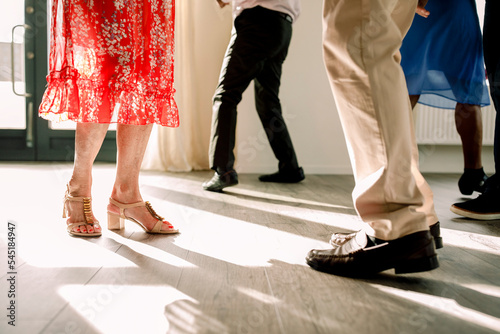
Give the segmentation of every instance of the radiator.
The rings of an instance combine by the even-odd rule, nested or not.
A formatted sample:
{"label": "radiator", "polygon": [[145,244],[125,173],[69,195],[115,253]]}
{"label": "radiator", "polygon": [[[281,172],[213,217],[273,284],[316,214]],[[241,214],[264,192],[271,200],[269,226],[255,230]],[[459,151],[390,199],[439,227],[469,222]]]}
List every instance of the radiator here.
{"label": "radiator", "polygon": [[[448,109],[440,109],[418,104],[415,110],[415,132],[418,144],[451,145],[461,145],[461,140],[456,130],[454,116],[455,111]],[[494,137],[494,128],[496,113],[493,105],[482,108],[483,134],[483,145],[493,145]]]}

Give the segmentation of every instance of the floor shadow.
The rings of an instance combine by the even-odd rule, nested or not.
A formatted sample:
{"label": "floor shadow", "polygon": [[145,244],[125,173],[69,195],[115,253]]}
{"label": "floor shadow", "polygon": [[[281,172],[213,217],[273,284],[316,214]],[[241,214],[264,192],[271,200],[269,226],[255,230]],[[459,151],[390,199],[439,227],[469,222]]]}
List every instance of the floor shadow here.
{"label": "floor shadow", "polygon": [[342,205],[330,203],[324,203],[312,204],[313,201],[299,201],[301,200],[295,201],[290,200],[275,198],[264,198],[260,196],[242,193],[232,189],[227,189],[223,194],[244,200],[248,200],[256,202],[268,203],[280,205],[286,205],[291,207],[304,208],[314,210],[344,214],[353,215],[357,215],[355,210],[351,205],[350,207]]}
{"label": "floor shadow", "polygon": [[363,282],[381,285],[405,291],[410,291],[433,296],[447,299],[454,300],[457,304],[469,309],[500,319],[500,297],[489,295],[453,282],[413,276],[399,276],[391,275],[386,273],[382,273],[375,277],[362,279]]}
{"label": "floor shadow", "polygon": [[[354,184],[354,180],[352,176],[348,175],[311,175],[310,178],[319,178],[324,182],[315,182],[312,190],[308,184],[308,179],[298,183],[286,184],[288,183],[269,183],[256,181],[258,174],[241,174],[238,186],[225,188],[221,193],[234,196],[240,198],[260,201],[264,202],[294,206],[298,206],[306,208],[336,212],[337,209],[344,209],[347,213],[356,214],[352,201],[351,194]],[[197,171],[199,172],[179,173],[169,173],[168,176],[176,179],[183,180],[195,181],[199,183],[199,188],[211,173]],[[333,201],[328,198],[323,197],[319,200],[314,200],[315,193],[330,193],[334,194],[337,192],[347,193],[349,196],[335,197]],[[253,195],[252,193],[263,193],[264,196]],[[293,198],[289,195],[293,193]],[[267,195],[272,198],[266,198]]]}
{"label": "floor shadow", "polygon": [[[232,196],[234,195],[220,194],[219,199],[215,199],[203,197],[196,194],[188,194],[170,189],[147,185],[143,187],[145,192],[160,198],[164,197],[166,192],[170,194],[167,201],[177,204],[223,216],[244,221],[261,226],[271,227],[285,232],[294,233],[300,236],[315,239],[322,241],[327,241],[333,232],[352,232],[346,228],[330,226],[329,224],[287,216],[279,212],[270,212],[231,203],[224,201],[224,196]],[[337,209],[337,211],[331,211],[341,215],[346,214],[344,209]],[[326,231],[320,235],[317,234],[318,228],[306,228],[312,226],[320,227],[319,231]],[[300,233],[297,232],[296,226],[301,226]],[[348,216],[353,216],[351,212]]]}
{"label": "floor shadow", "polygon": [[[300,286],[307,291],[301,291],[305,304],[313,302],[307,300],[307,296],[317,297],[316,302],[322,304],[328,311],[320,310],[315,311],[330,320],[351,324],[350,332],[355,333],[469,333],[496,333],[490,317],[498,318],[500,314],[500,297],[483,293],[447,279],[429,278],[419,273],[402,275],[394,275],[391,270],[366,278],[349,278],[320,273],[309,278],[309,288]],[[271,260],[271,264],[278,270],[284,272],[297,272],[299,276],[307,275],[278,260]],[[273,289],[280,290],[280,285],[289,290],[298,288],[293,281],[273,285],[273,272],[269,274]],[[438,272],[429,272],[426,276],[434,274],[442,277]],[[318,273],[310,268],[312,272]]]}

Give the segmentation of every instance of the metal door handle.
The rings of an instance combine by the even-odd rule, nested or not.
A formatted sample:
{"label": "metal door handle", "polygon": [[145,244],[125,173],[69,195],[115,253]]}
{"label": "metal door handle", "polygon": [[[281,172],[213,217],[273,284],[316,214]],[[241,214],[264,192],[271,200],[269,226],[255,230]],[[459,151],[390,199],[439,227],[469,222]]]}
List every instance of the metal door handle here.
{"label": "metal door handle", "polygon": [[31,94],[27,93],[19,93],[16,91],[15,84],[15,67],[14,46],[15,48],[14,38],[15,30],[18,28],[22,27],[26,29],[31,29],[30,25],[25,24],[21,24],[23,25],[17,25],[12,28],[12,32],[11,51],[11,75],[12,89],[14,94],[18,96],[25,97],[31,97]]}

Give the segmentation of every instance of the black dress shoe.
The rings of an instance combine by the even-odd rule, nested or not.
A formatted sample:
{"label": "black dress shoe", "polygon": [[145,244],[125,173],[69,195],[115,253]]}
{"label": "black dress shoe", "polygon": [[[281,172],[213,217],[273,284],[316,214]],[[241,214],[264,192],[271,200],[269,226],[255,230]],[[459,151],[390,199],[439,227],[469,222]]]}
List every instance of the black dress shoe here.
{"label": "black dress shoe", "polygon": [[296,183],[301,181],[305,179],[304,171],[301,166],[297,169],[293,170],[281,170],[275,173],[271,174],[263,175],[259,176],[259,180],[262,182],[266,182],[287,183]]}
{"label": "black dress shoe", "polygon": [[394,268],[397,274],[427,271],[440,267],[435,250],[433,239],[429,231],[421,231],[390,241],[381,241],[373,242],[364,232],[360,231],[352,238],[344,244],[335,248],[323,250],[311,250],[306,257],[307,264],[317,270],[337,275],[354,277],[374,274],[385,270]]}
{"label": "black dress shoe", "polygon": [[238,183],[238,176],[235,170],[227,172],[223,174],[218,174],[216,171],[214,175],[209,181],[204,182],[202,185],[204,190],[216,192],[222,192],[223,189],[227,187],[237,185]]}
{"label": "black dress shoe", "polygon": [[[355,236],[357,232],[351,233],[336,233],[332,234],[331,238],[329,243],[334,247],[337,247],[342,245],[351,239]],[[440,223],[438,222],[430,226],[429,225],[430,233],[434,239],[435,249],[439,249],[443,247],[443,243],[442,238],[440,232]]]}
{"label": "black dress shoe", "polygon": [[474,169],[465,168],[463,173],[458,182],[458,186],[460,191],[463,195],[471,195],[475,191],[483,193],[485,187],[485,183],[488,178],[483,169],[484,168]]}

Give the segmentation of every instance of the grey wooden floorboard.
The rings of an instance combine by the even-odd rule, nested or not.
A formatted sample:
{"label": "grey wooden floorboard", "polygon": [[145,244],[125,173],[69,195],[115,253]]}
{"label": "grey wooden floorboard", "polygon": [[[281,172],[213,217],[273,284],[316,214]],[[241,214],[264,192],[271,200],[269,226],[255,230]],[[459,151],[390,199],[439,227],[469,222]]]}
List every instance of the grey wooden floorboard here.
{"label": "grey wooden floorboard", "polygon": [[[357,230],[362,225],[352,205],[351,193],[354,183],[352,176],[334,175],[307,175],[306,180],[297,184],[260,183],[254,174],[240,174],[240,184],[222,193],[212,193],[201,190],[201,183],[213,174],[208,171],[185,173],[144,172],[141,177],[143,196],[152,203],[156,211],[181,229],[181,234],[173,236],[150,235],[129,221],[124,231],[104,231],[102,238],[85,239],[68,237],[61,217],[63,192],[72,168],[71,164],[47,163],[1,163],[0,168],[0,265],[0,298],[3,306],[8,304],[7,245],[6,224],[10,219],[17,226],[16,327],[8,326],[6,319],[0,323],[0,333],[257,333],[261,334],[316,333],[500,333],[500,221],[483,222],[460,218],[449,211],[450,204],[465,199],[457,190],[457,174],[431,174],[425,175],[434,191],[436,208],[441,224],[445,247],[438,251],[441,267],[431,272],[395,276],[391,270],[369,278],[357,279],[338,277],[314,271],[305,264],[304,257],[310,249],[325,247],[332,232]],[[114,165],[97,163],[94,170],[93,202],[95,215],[106,227],[106,205],[114,177]]]}

